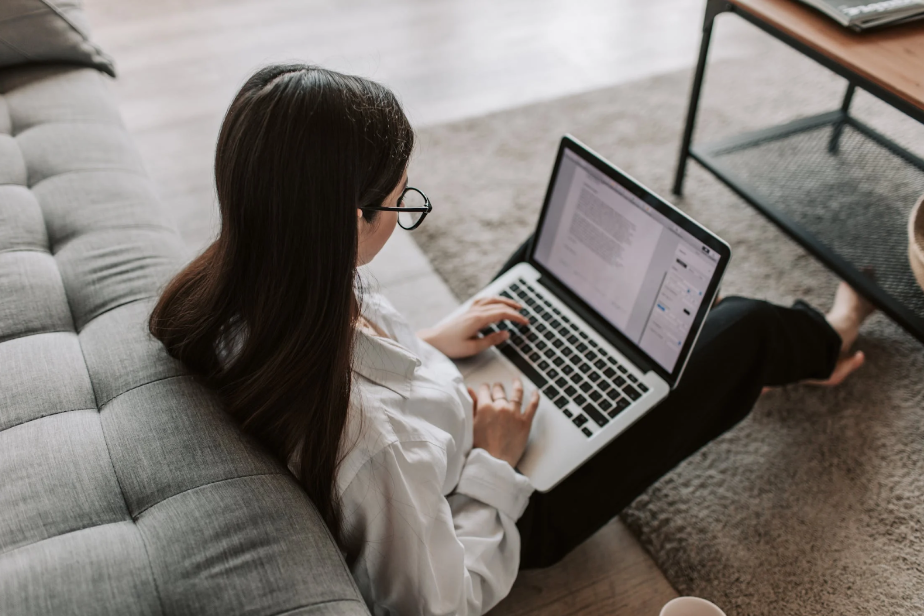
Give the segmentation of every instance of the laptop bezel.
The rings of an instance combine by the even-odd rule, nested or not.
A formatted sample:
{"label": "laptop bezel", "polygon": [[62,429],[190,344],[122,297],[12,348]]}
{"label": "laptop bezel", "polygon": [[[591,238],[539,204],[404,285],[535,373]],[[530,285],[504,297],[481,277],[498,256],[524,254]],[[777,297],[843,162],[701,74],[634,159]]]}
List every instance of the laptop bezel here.
{"label": "laptop bezel", "polygon": [[[527,262],[542,275],[545,284],[590,324],[643,370],[652,369],[673,388],[679,381],[715,296],[731,256],[730,246],[710,231],[570,135],[565,135],[561,141],[534,235],[527,254]],[[536,259],[535,254],[566,149],[572,152],[653,208],[712,250],[720,257],[689,333],[672,371],[665,369],[636,343],[627,337],[581,298]]]}

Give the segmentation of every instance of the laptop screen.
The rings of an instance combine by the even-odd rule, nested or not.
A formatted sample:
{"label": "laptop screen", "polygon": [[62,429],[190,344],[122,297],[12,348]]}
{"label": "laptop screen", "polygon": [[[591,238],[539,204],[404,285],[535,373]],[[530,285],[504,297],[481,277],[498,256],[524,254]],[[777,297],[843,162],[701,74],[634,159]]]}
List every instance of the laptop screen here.
{"label": "laptop screen", "polygon": [[673,373],[697,318],[720,260],[719,254],[637,195],[565,146],[561,156],[533,253],[534,259],[667,372]]}

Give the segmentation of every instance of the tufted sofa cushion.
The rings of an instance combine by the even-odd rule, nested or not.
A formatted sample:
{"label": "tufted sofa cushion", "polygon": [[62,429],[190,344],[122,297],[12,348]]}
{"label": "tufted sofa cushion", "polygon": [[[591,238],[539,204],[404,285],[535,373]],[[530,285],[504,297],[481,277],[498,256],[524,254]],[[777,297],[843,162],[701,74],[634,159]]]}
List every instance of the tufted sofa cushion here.
{"label": "tufted sofa cushion", "polygon": [[161,289],[187,257],[176,231],[164,218],[138,156],[124,128],[101,75],[96,70],[61,66],[30,66],[0,71],[0,614],[366,614],[366,609],[338,550],[311,503],[285,469],[237,429],[208,390],[198,385],[146,330],[146,320]]}

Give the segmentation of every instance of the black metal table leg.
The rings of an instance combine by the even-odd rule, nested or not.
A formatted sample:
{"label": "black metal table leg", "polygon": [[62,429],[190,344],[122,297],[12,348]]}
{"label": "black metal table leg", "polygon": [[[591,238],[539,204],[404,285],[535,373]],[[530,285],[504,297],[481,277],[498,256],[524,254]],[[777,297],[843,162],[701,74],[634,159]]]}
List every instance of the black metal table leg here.
{"label": "black metal table leg", "polygon": [[729,10],[728,3],[724,0],[707,0],[703,28],[703,34],[692,89],[674,184],[672,192],[679,197],[682,193],[682,187],[699,102],[701,86],[703,79],[714,20],[719,13]]}
{"label": "black metal table leg", "polygon": [[[840,121],[834,125],[828,147],[829,153],[834,154],[838,152],[841,135],[846,121]],[[855,92],[856,86],[851,82],[849,84],[842,102],[841,110],[846,120],[853,97]]]}

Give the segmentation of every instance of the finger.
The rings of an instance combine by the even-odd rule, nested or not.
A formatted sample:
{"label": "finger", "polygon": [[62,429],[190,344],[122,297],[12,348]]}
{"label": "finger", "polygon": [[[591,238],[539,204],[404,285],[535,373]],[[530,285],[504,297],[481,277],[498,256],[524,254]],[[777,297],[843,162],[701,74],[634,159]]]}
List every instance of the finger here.
{"label": "finger", "polygon": [[498,382],[494,383],[491,394],[494,401],[501,400],[506,400],[506,393],[502,383]]}
{"label": "finger", "polygon": [[540,400],[540,398],[538,390],[534,390],[530,397],[528,405],[524,413],[524,419],[530,424],[531,424],[537,411]]}
{"label": "finger", "polygon": [[522,382],[519,377],[514,377],[512,384],[512,391],[510,401],[514,406],[514,410],[519,412],[522,404],[524,391]]}
{"label": "finger", "polygon": [[493,296],[489,297],[483,298],[485,301],[481,304],[486,306],[494,305],[498,305],[502,304],[513,308],[516,310],[522,309],[522,305],[514,300],[500,296]]}
{"label": "finger", "polygon": [[510,335],[508,331],[499,331],[480,338],[475,338],[471,339],[469,347],[467,351],[469,355],[474,355],[491,347],[502,343],[508,339]]}
{"label": "finger", "polygon": [[490,387],[488,383],[482,383],[479,389],[478,395],[478,399],[481,406],[488,404],[491,399],[491,392]]}
{"label": "finger", "polygon": [[491,308],[483,308],[474,313],[477,319],[478,327],[480,329],[490,324],[504,320],[508,320],[525,325],[529,325],[529,320],[517,311],[507,307],[495,307]]}

